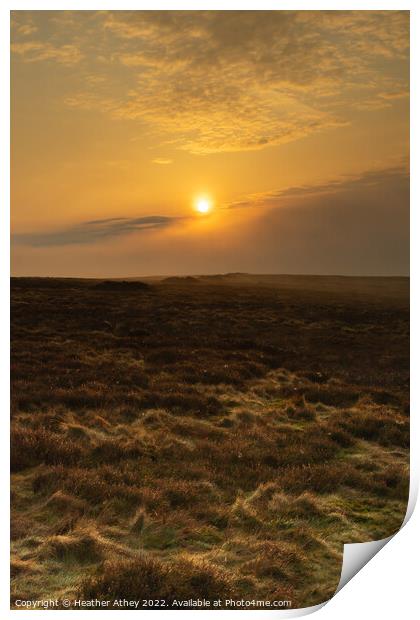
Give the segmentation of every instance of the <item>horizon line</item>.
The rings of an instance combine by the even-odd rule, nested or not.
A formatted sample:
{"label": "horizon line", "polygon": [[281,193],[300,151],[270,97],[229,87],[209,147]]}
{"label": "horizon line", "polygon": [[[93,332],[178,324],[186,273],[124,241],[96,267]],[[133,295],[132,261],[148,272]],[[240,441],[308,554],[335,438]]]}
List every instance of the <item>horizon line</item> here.
{"label": "horizon line", "polygon": [[70,276],[52,275],[14,275],[10,274],[10,279],[16,278],[41,279],[67,279],[90,280],[132,280],[148,278],[176,278],[195,277],[240,276],[262,276],[271,277],[275,276],[286,277],[303,277],[330,278],[334,277],[339,278],[402,278],[409,279],[411,274],[348,274],[332,273],[328,274],[324,273],[283,273],[279,272],[275,273],[253,272],[226,272],[204,273],[199,274],[195,273],[169,274],[144,275],[128,276],[84,276],[74,275]]}

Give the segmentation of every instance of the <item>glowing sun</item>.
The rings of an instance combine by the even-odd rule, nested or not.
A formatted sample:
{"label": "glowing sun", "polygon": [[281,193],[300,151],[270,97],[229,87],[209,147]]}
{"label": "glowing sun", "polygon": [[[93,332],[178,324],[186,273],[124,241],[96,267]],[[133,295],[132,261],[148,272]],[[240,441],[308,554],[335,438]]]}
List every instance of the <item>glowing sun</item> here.
{"label": "glowing sun", "polygon": [[209,198],[205,197],[200,197],[195,200],[194,204],[194,208],[197,212],[201,214],[205,214],[209,213],[212,209],[213,205],[212,206],[212,202]]}

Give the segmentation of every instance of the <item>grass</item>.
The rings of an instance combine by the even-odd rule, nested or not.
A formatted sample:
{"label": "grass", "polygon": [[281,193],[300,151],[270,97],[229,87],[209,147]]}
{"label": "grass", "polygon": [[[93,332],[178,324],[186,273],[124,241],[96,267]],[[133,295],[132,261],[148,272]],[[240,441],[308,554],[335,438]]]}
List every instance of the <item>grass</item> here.
{"label": "grass", "polygon": [[249,276],[242,274],[216,278],[172,279],[147,283],[42,279],[12,279],[12,607],[16,598],[141,598],[177,599],[204,598],[289,599],[296,608],[326,601],[339,582],[343,543],[382,538],[397,530],[403,519],[408,495],[408,302],[406,281],[399,279],[350,279]]}
{"label": "grass", "polygon": [[81,584],[81,594],[86,599],[100,598],[113,600],[124,598],[136,600],[141,592],[142,599],[153,601],[164,599],[170,608],[174,600],[186,600],[190,598],[203,598],[209,600],[230,598],[234,592],[230,576],[224,571],[207,562],[190,558],[179,558],[174,562],[166,562],[150,557],[140,557],[128,562],[108,562],[102,566],[98,576],[89,577]]}

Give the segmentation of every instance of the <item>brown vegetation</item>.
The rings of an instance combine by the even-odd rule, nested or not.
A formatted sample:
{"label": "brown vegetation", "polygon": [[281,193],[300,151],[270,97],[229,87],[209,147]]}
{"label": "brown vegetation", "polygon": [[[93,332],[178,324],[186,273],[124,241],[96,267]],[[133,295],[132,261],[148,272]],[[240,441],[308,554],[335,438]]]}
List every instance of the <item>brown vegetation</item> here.
{"label": "brown vegetation", "polygon": [[12,281],[12,598],[88,597],[173,599],[206,598],[291,599],[294,606],[307,606],[326,600],[336,588],[340,576],[342,544],[382,538],[396,530],[403,519],[408,492],[408,306],[403,280],[348,281],[250,276],[234,275],[218,278],[171,279],[153,284],[21,279]]}

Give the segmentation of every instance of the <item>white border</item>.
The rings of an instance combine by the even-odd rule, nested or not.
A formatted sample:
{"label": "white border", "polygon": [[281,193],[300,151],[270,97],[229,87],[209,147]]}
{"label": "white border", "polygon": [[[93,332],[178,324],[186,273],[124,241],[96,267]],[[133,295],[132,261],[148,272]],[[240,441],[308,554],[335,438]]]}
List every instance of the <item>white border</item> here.
{"label": "white border", "polygon": [[[269,10],[349,10],[411,10],[411,112],[411,185],[412,205],[419,204],[419,186],[415,172],[418,165],[419,124],[414,109],[419,110],[418,84],[414,75],[420,75],[419,56],[420,19],[414,2],[405,2],[400,5],[396,2],[371,0],[367,7],[366,2],[276,2],[264,0],[258,2],[225,0],[199,1],[141,1],[125,0],[117,8],[114,1],[92,2],[78,0],[57,2],[43,0],[36,3],[28,1],[5,2],[1,4],[0,21],[0,49],[2,72],[0,136],[4,164],[0,169],[0,186],[2,190],[2,204],[6,206],[5,222],[10,217],[9,146],[9,99],[9,10],[54,10],[139,9],[168,10],[174,9]],[[415,548],[420,549],[420,511],[416,510],[411,520],[365,568],[318,613],[320,620],[352,619],[360,611],[366,619],[371,614],[384,618],[411,618],[417,610],[418,564]],[[8,418],[9,406],[9,255],[10,251],[8,226],[3,224],[0,228],[0,284],[1,288],[0,321],[0,394],[4,426],[1,433],[2,448],[0,456],[4,484],[1,496],[1,528],[3,539],[0,569],[0,609],[6,619],[19,612],[9,610],[9,560],[7,551],[9,547],[9,487],[8,482],[9,460]],[[418,488],[420,455],[418,419],[416,413],[419,402],[419,382],[415,381],[412,389],[411,448],[411,501]],[[416,238],[419,232],[419,215],[413,206],[411,210],[411,302],[412,316],[418,316],[420,312],[418,271],[420,259]],[[412,377],[418,367],[419,328],[413,320],[411,337],[412,355]],[[249,611],[253,618],[293,614],[285,612],[264,611]],[[242,615],[244,611],[207,611],[207,618],[224,616]],[[100,611],[79,611],[77,617],[82,619]],[[163,617],[159,611],[143,611],[142,615],[152,613],[154,618]],[[171,617],[179,619],[184,612],[171,611]],[[67,612],[47,610],[55,617]],[[47,612],[41,610],[30,612],[39,615]]]}

